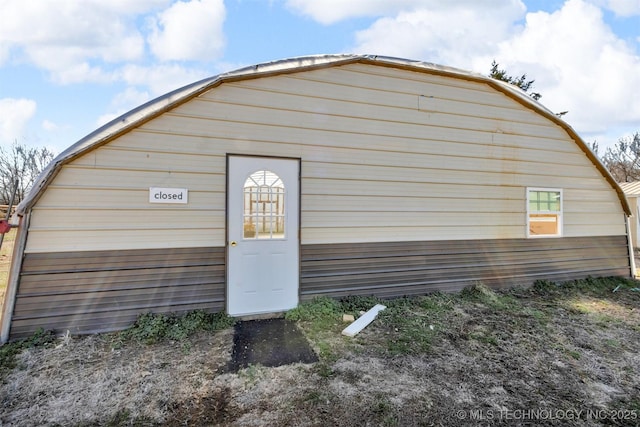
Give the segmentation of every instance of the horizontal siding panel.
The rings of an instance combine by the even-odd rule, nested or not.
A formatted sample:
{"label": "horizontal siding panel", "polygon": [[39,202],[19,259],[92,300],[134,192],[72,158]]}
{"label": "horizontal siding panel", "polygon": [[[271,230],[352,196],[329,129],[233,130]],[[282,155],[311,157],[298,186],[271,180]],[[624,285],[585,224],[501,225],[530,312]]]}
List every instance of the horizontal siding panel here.
{"label": "horizontal siding panel", "polygon": [[[587,261],[582,257],[576,257],[574,250],[557,251],[540,253],[533,259],[530,252],[518,253],[507,253],[493,259],[489,258],[486,254],[468,255],[458,262],[451,259],[451,255],[433,255],[393,257],[386,258],[376,257],[372,259],[356,259],[320,261],[309,261],[305,268],[305,275],[318,278],[346,275],[424,271],[434,271],[442,269],[445,264],[447,269],[453,269],[452,273],[456,274],[458,268],[472,268],[483,269],[487,264],[487,260],[491,259],[491,268],[500,268],[506,271],[514,265],[525,266],[531,266],[538,264],[568,265],[571,263]],[[610,254],[624,259],[627,253],[622,246],[619,252]],[[600,256],[593,254],[591,260],[597,260]]]}
{"label": "horizontal siding panel", "polygon": [[218,267],[203,267],[199,268],[187,267],[168,269],[167,268],[147,270],[105,271],[94,271],[79,273],[58,273],[57,278],[65,283],[54,282],[39,275],[25,275],[21,280],[21,291],[24,296],[33,296],[63,294],[79,294],[93,292],[145,289],[145,292],[155,293],[157,288],[161,288],[169,284],[184,286],[196,284],[207,284],[223,283],[225,279],[225,270],[223,265]]}
{"label": "horizontal siding panel", "polygon": [[216,155],[191,154],[182,152],[164,153],[150,150],[145,152],[139,151],[125,150],[107,145],[99,148],[75,160],[73,165],[94,168],[152,171],[209,174],[215,174],[224,169],[226,160],[224,156]]}
{"label": "horizontal siding panel", "polygon": [[365,66],[363,67],[353,66],[322,70],[316,70],[312,73],[299,74],[289,76],[293,79],[310,80],[344,86],[379,89],[384,87],[384,92],[409,93],[419,93],[424,95],[463,101],[468,100],[479,100],[487,105],[501,106],[512,105],[505,100],[505,96],[493,90],[486,84],[422,73],[410,72],[396,69]]}
{"label": "horizontal siding panel", "polygon": [[[365,168],[379,167],[398,168],[406,168],[408,173],[416,173],[420,170],[425,170],[467,172],[482,172],[502,174],[525,174],[534,176],[558,173],[558,164],[562,157],[553,153],[546,153],[544,157],[540,156],[539,161],[534,161],[513,155],[511,159],[507,158],[493,158],[488,153],[483,157],[474,157],[462,156],[458,153],[444,150],[437,155],[433,154],[427,155],[416,154],[412,155],[378,152],[370,152],[354,153],[350,156],[345,155],[339,156],[339,152],[325,151],[325,161],[307,156],[305,164],[321,166],[334,163],[351,168],[355,164]],[[593,171],[591,166],[584,164],[579,166],[573,165],[563,165],[562,174],[567,177],[591,177]],[[546,161],[553,158],[552,162]],[[353,154],[357,154],[356,158]]]}
{"label": "horizontal siding panel", "polygon": [[[535,135],[542,138],[561,139],[566,138],[566,132],[556,125],[544,126],[468,117],[463,120],[458,116],[439,113],[426,114],[416,110],[414,115],[403,116],[400,112],[394,112],[387,108],[368,106],[360,106],[367,114],[361,117],[354,116],[354,112],[347,116],[329,114],[323,110],[322,114],[295,110],[282,110],[231,104],[217,104],[210,102],[206,106],[202,100],[194,100],[156,119],[162,123],[167,117],[174,117],[183,119],[171,122],[176,126],[192,125],[196,128],[207,125],[207,120],[230,120],[247,123],[256,123],[288,128],[304,128],[348,132],[358,129],[365,129],[369,132],[381,135],[392,135],[416,137],[425,131],[425,126],[461,129],[483,132],[497,132],[505,134],[526,135]],[[189,134],[186,128],[179,127],[171,127],[174,131]]]}
{"label": "horizontal siding panel", "polygon": [[[337,132],[330,130],[295,128],[287,128],[285,133],[281,127],[255,123],[242,123],[225,120],[217,120],[199,121],[200,128],[191,128],[188,132],[178,133],[172,128],[166,128],[156,119],[110,143],[108,146],[166,152],[186,152],[194,155],[199,151],[207,155],[214,155],[225,150],[265,149],[269,151],[292,150],[310,155],[312,150],[320,152],[324,149],[337,149],[344,148],[368,151],[399,152],[433,154],[438,154],[446,150],[457,152],[460,156],[479,157],[512,158],[519,151],[523,158],[530,158],[536,152],[543,156],[549,151],[563,154],[563,160],[571,164],[585,164],[586,160],[584,154],[572,143],[541,138],[535,135],[509,135],[501,133],[474,132],[469,130],[432,127],[425,129],[418,135],[407,136],[395,135],[378,135],[365,129],[352,129],[347,132]],[[180,119],[176,117],[162,117],[171,122]],[[180,138],[181,144],[176,145],[175,138]]]}
{"label": "horizontal siding panel", "polygon": [[[502,173],[498,171],[468,171],[443,169],[425,169],[394,167],[372,167],[355,164],[348,165],[325,163],[303,163],[302,178],[331,178],[337,187],[342,181],[354,179],[376,181],[386,181],[402,183],[407,182],[438,183],[464,184],[471,183],[478,185],[505,185],[525,187],[532,186],[552,187],[558,184],[558,177],[551,175],[544,175],[520,174],[516,172]],[[562,177],[563,187],[578,188],[584,188],[597,187],[602,184],[602,179],[594,174],[589,177]]]}
{"label": "horizontal siding panel", "polygon": [[152,311],[155,307],[169,304],[178,306],[195,302],[202,303],[224,301],[224,292],[212,290],[208,291],[204,290],[206,283],[193,286],[184,286],[173,289],[166,289],[162,291],[150,292],[143,290],[129,290],[87,294],[71,294],[63,296],[39,297],[24,297],[20,309],[14,311],[14,320],[37,318],[40,317],[49,318],[75,314],[79,308],[86,312],[96,313],[101,312],[112,312],[129,309],[136,309],[146,311]]}
{"label": "horizontal siding panel", "polygon": [[[504,193],[504,199],[520,197],[524,205],[525,189],[519,186],[497,186],[466,184],[432,183],[408,182],[401,183],[384,181],[366,181],[357,179],[331,182],[329,179],[305,177],[302,188],[303,194],[303,210],[306,195],[322,196],[365,197],[407,197],[417,195],[436,197],[491,199]],[[303,162],[303,171],[305,165]]]}
{"label": "horizontal siding panel", "polygon": [[[96,209],[92,210],[82,209],[43,209],[37,208],[33,210],[31,230],[37,230],[42,228],[52,230],[58,229],[91,230],[97,229],[106,230],[156,230],[170,227],[173,231],[181,229],[207,229],[212,223],[224,226],[226,214],[224,208],[213,210],[194,210],[188,205],[165,205],[165,209],[157,209],[153,210],[145,209],[134,210],[130,209]],[[47,226],[41,226],[41,215],[46,217]]]}
{"label": "horizontal siding panel", "polygon": [[585,224],[587,225],[574,224],[565,222],[563,229],[564,235],[568,237],[604,236],[613,235],[626,236],[626,226],[622,218],[617,223],[612,224]]}
{"label": "horizontal siding panel", "polygon": [[202,283],[197,285],[158,289],[153,292],[143,289],[131,289],[116,291],[85,293],[76,293],[65,295],[41,296],[24,296],[19,309],[14,311],[14,319],[41,317],[57,317],[76,313],[79,307],[88,312],[100,312],[105,311],[110,312],[130,308],[151,310],[156,306],[166,304],[169,300],[171,304],[180,305],[197,301],[198,303],[224,300],[224,292],[216,290],[211,286],[211,290],[206,289],[207,283]]}
{"label": "horizontal siding panel", "polygon": [[525,212],[525,207],[523,201],[523,189],[514,189],[514,196],[511,200],[507,197],[501,198],[497,195],[487,192],[489,197],[483,198],[482,204],[477,200],[479,196],[477,191],[473,194],[474,198],[436,197],[430,197],[431,192],[423,188],[419,194],[411,194],[392,196],[380,196],[374,197],[358,195],[350,196],[326,195],[304,195],[303,206],[303,212],[309,213],[322,212],[334,212],[338,213],[347,212],[467,212],[471,210],[475,212]]}
{"label": "horizontal siding panel", "polygon": [[56,177],[54,182],[55,186],[69,187],[92,188],[96,189],[107,188],[139,189],[153,187],[166,187],[187,188],[194,191],[210,191],[225,192],[225,171],[221,170],[218,174],[176,173],[169,171],[152,171],[132,170],[89,168],[71,165],[66,165]]}
{"label": "horizontal siding panel", "polygon": [[[416,86],[410,82],[414,82],[420,85],[427,84],[431,84],[436,88],[440,87],[447,88],[458,88],[473,91],[479,93],[485,92],[491,95],[503,95],[496,92],[484,83],[480,83],[469,79],[465,72],[461,79],[455,79],[429,72],[420,72],[393,67],[380,67],[368,64],[350,64],[348,65],[336,68],[336,73],[330,73],[328,69],[314,70],[314,73],[297,74],[292,76],[303,78],[315,77],[319,75],[323,75],[323,80],[328,79],[332,81],[336,79],[344,81],[352,81],[358,84],[363,83],[362,76],[369,78],[377,78],[382,77],[382,81],[374,82],[374,87],[386,80],[387,85],[397,89],[403,85]],[[393,79],[391,85],[389,78]],[[371,85],[367,81],[367,87]],[[385,87],[384,83],[381,87]]]}
{"label": "horizontal siding panel", "polygon": [[[342,92],[344,99],[330,99],[327,92],[316,92],[315,96],[307,96],[299,94],[247,89],[239,85],[224,85],[198,99],[211,103],[214,109],[221,105],[241,105],[260,108],[269,108],[286,111],[295,106],[295,111],[313,114],[324,114],[335,116],[381,119],[398,122],[421,123],[426,119],[431,119],[434,112],[440,126],[451,126],[452,117],[465,116],[466,126],[475,127],[474,122],[481,128],[486,125],[482,123],[487,120],[510,123],[506,125],[501,123],[500,128],[509,129],[513,132],[518,125],[533,129],[528,126],[540,126],[547,129],[551,123],[541,116],[525,109],[514,102],[510,109],[470,103],[468,99],[464,101],[453,101],[432,95],[424,96],[418,93],[400,95],[392,92],[386,92],[385,96],[371,97],[366,99],[353,90]],[[524,114],[519,115],[512,113],[518,111]],[[295,91],[295,86],[290,89]]]}
{"label": "horizontal siding panel", "polygon": [[[387,285],[376,286],[373,290],[367,287],[342,288],[331,292],[331,297],[337,298],[352,295],[374,295],[380,298],[395,298],[399,296],[417,296],[435,292],[456,292],[461,290],[465,287],[479,283],[478,279],[466,281],[441,279],[436,281]],[[515,286],[526,286],[537,280],[547,280],[559,282],[581,279],[589,277],[606,277],[613,276],[624,277],[628,276],[629,268],[617,269],[566,271],[555,273],[546,272],[538,275],[528,275],[524,277],[497,277],[481,280],[482,284],[494,288],[506,288]],[[311,300],[320,294],[310,292],[301,295],[300,299],[302,302]]]}
{"label": "horizontal siding panel", "polygon": [[[430,282],[445,279],[450,282],[482,283],[485,277],[494,277],[512,281],[521,280],[527,276],[540,277],[554,270],[566,272],[579,272],[584,270],[601,269],[596,267],[586,266],[584,262],[564,262],[541,265],[537,264],[525,266],[497,266],[479,267],[475,266],[465,267],[454,266],[450,268],[430,269],[414,271],[396,271],[360,274],[306,278],[301,279],[301,285],[304,289],[303,293],[316,293],[346,286],[351,290],[362,288],[374,289],[378,286],[389,287],[396,285],[404,285],[412,283],[419,283],[426,284]],[[611,264],[608,268],[615,271],[625,268],[629,270],[622,260],[620,264]]]}
{"label": "horizontal siding panel", "polygon": [[[53,185],[49,187],[38,202],[38,209],[54,208],[61,209],[112,209],[116,206],[120,209],[135,209],[160,210],[170,208],[177,209],[173,205],[149,203],[149,188],[128,189],[106,188],[97,189],[93,188],[63,187]],[[226,201],[224,192],[193,191],[189,188],[188,197],[190,210],[199,209],[224,210]]]}
{"label": "horizontal siding panel", "polygon": [[314,228],[306,227],[301,230],[301,244],[347,243],[412,241],[435,240],[433,241],[450,240],[485,239],[502,238],[521,238],[525,236],[525,225],[519,226],[496,226],[474,227],[451,226],[419,227],[408,225],[400,225],[396,226],[374,227],[326,227]]}
{"label": "horizontal siding panel", "polygon": [[219,311],[224,308],[225,292],[225,249],[221,247],[196,248],[60,253],[26,254],[24,262],[24,271],[21,275],[11,328],[11,337],[19,337],[33,333],[39,326],[60,332],[68,329],[75,333],[90,333],[119,329],[132,323],[139,314],[149,311],[158,312],[182,312],[198,308],[213,311]]}
{"label": "horizontal siding panel", "polygon": [[403,256],[408,254],[419,255],[448,254],[452,255],[506,253],[520,252],[524,253],[575,250],[576,247],[584,248],[589,250],[598,249],[608,252],[622,248],[626,248],[626,238],[622,236],[607,236],[594,239],[589,237],[558,239],[502,239],[472,240],[465,242],[429,241],[376,243],[363,243],[347,245],[337,245],[330,250],[328,245],[302,245],[302,257],[309,261],[340,259]]}
{"label": "horizontal siding panel", "polygon": [[565,202],[565,209],[570,208],[567,203],[573,204],[574,203],[591,203],[591,208],[597,208],[597,205],[601,203],[614,203],[618,206],[616,210],[618,210],[622,213],[621,207],[619,209],[620,202],[616,192],[611,190],[611,186],[604,182],[603,185],[592,189],[584,189],[568,188],[563,190],[563,198]]}
{"label": "horizontal siding panel", "polygon": [[471,226],[475,227],[498,226],[508,227],[513,226],[521,226],[524,220],[522,213],[496,212],[450,212],[444,215],[440,212],[397,212],[338,212],[334,213],[324,212],[317,215],[302,213],[302,222],[307,228],[330,227],[338,223],[342,227],[392,227],[396,226],[409,227],[413,226],[418,229],[424,227],[460,227]]}
{"label": "horizontal siding panel", "polygon": [[164,268],[190,266],[218,266],[223,264],[224,259],[214,255],[210,247],[196,247],[192,248],[177,248],[169,250],[165,248],[159,249],[149,249],[142,251],[92,251],[69,254],[64,252],[54,253],[44,253],[28,254],[25,258],[21,271],[23,275],[35,274],[43,275],[51,273],[60,273],[69,271],[76,272],[119,270],[133,270],[158,267]]}
{"label": "horizontal siding panel", "polygon": [[[295,87],[299,85],[306,86],[308,81],[324,83],[347,90],[351,88],[360,88],[378,90],[386,92],[409,93],[414,93],[417,88],[433,87],[433,89],[443,89],[444,94],[453,89],[459,89],[459,92],[450,92],[460,94],[461,100],[465,99],[464,94],[470,91],[494,96],[501,105],[504,101],[499,98],[494,90],[485,84],[462,79],[453,79],[433,74],[393,69],[380,68],[368,65],[351,64],[344,66],[314,70],[303,73],[295,73],[276,76],[283,87],[288,86]],[[243,85],[261,84],[257,79],[232,83]]]}
{"label": "horizontal siding panel", "polygon": [[[436,242],[449,240],[496,239],[517,239],[526,237],[526,226],[524,217],[520,226],[487,226],[483,227],[465,226],[453,226],[421,227],[405,225],[378,227],[332,227],[306,228],[302,229],[302,244],[355,243],[435,240]],[[615,224],[583,225],[575,225],[565,222],[563,229],[564,237],[603,236],[626,236],[626,227],[622,219]]]}
{"label": "horizontal siding panel", "polygon": [[618,224],[621,226],[625,225],[625,218],[623,214],[615,211],[602,213],[603,212],[595,212],[586,210],[581,212],[565,212],[564,219],[566,225],[590,225],[597,228],[600,224]]}
{"label": "horizontal siding panel", "polygon": [[[368,181],[355,179],[336,182],[321,178],[305,178],[303,185],[303,209],[306,209],[305,201],[307,197],[320,201],[322,197],[351,198],[370,198],[374,202],[379,196],[397,200],[408,197],[428,197],[462,199],[476,199],[475,205],[494,203],[497,198],[505,201],[518,199],[524,207],[526,196],[526,186],[508,186],[471,184],[453,184],[445,182],[436,183],[381,181]],[[593,205],[588,210],[598,212],[600,203],[614,203],[615,209],[611,211],[623,214],[619,200],[614,192],[609,190],[594,190],[565,188],[563,194],[565,212],[582,211],[573,207],[573,203],[580,203],[586,207]],[[593,200],[589,198],[584,199],[580,197],[585,193],[595,193],[603,198]]]}
{"label": "horizontal siding panel", "polygon": [[[372,196],[356,195],[352,196],[334,195],[304,194],[303,211],[310,212],[369,212],[373,211],[380,212],[469,212],[525,212],[525,203],[523,202],[524,188],[514,187],[502,189],[499,194],[487,188],[480,187],[461,192],[460,197],[456,197],[452,194],[447,194],[447,187],[442,192],[432,196],[431,187],[420,187],[420,193],[414,194],[405,191],[403,195],[387,196]],[[612,215],[609,220],[614,219],[618,220],[622,214],[620,210],[619,201],[603,202],[596,202],[575,200],[570,202],[565,198],[565,214],[578,214],[590,216],[594,214],[605,214]]]}
{"label": "horizontal siding panel", "polygon": [[160,224],[156,230],[125,230],[121,229],[105,230],[35,230],[30,228],[29,235],[25,251],[27,253],[59,251],[64,252],[102,250],[154,249],[161,248],[206,247],[213,245],[220,246],[226,244],[224,228],[209,228],[175,229],[169,224],[164,225]]}
{"label": "horizontal siding panel", "polygon": [[303,245],[301,253],[301,293],[303,301],[318,295],[338,296],[351,294],[374,295],[389,297],[420,294],[437,290],[449,291],[458,290],[469,284],[481,282],[493,286],[532,284],[537,279],[561,280],[559,278],[573,279],[593,275],[631,275],[625,236],[606,236],[599,238],[522,239],[506,240],[378,243],[372,244],[347,244]]}
{"label": "horizontal siding panel", "polygon": [[[383,105],[388,107],[417,109],[420,105],[419,97],[423,97],[428,106],[439,112],[491,118],[536,124],[548,125],[548,120],[515,103],[508,107],[504,107],[504,100],[500,97],[495,98],[499,106],[488,104],[485,98],[478,105],[470,102],[467,91],[456,90],[447,92],[448,87],[443,88],[430,83],[426,86],[409,88],[409,92],[399,92],[386,85],[383,97],[379,88],[355,86],[353,81],[337,84],[335,78],[333,82],[324,82],[310,74],[307,78],[293,75],[288,75],[265,79],[256,79],[227,84],[224,91],[215,90],[207,93],[202,98],[214,101],[234,103],[242,103],[259,106],[266,106],[261,102],[265,98],[279,97],[289,103],[302,104],[321,102],[325,99],[363,104]],[[278,107],[286,108],[287,104],[283,103]]]}
{"label": "horizontal siding panel", "polygon": [[573,200],[569,200],[564,196],[564,213],[573,215],[576,214],[584,215],[599,214],[604,214],[613,215],[613,219],[618,220],[620,216],[626,215],[621,211],[620,203],[619,200],[606,202],[602,201],[595,202],[591,201]]}

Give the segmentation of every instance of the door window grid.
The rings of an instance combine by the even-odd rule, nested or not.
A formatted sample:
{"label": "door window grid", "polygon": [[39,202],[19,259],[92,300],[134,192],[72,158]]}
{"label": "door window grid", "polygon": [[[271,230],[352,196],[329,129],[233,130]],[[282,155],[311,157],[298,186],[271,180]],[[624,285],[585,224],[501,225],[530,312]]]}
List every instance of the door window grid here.
{"label": "door window grid", "polygon": [[285,239],[285,190],[283,182],[277,174],[267,170],[261,170],[250,175],[245,182],[244,187],[243,235],[244,239]]}

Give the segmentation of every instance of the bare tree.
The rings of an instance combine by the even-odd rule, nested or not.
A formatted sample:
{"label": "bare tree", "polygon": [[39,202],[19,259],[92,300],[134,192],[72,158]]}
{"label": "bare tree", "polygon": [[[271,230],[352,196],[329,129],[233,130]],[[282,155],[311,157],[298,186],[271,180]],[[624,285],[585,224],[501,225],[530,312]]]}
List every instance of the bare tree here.
{"label": "bare tree", "polygon": [[8,204],[10,199],[13,188],[17,179],[18,184],[15,201],[17,203],[23,199],[33,184],[40,173],[54,157],[54,154],[45,147],[35,148],[30,148],[15,142],[10,147],[0,147],[0,204]]}
{"label": "bare tree", "polygon": [[628,182],[640,180],[640,132],[636,132],[632,135],[627,137],[620,138],[613,147],[608,147],[602,156],[599,155],[597,142],[590,143],[590,148],[598,155],[617,182]]}

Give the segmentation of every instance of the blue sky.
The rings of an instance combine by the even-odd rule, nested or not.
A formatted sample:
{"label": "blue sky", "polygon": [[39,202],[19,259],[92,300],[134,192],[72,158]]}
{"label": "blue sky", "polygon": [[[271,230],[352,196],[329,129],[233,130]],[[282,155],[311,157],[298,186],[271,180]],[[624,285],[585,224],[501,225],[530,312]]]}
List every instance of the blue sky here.
{"label": "blue sky", "polygon": [[604,147],[640,129],[640,0],[225,0],[0,0],[0,144],[5,145],[15,141],[31,146],[46,146],[58,153],[104,123],[150,99],[193,81],[247,65],[301,55],[329,53],[368,53],[428,61],[487,74],[493,58],[512,74],[526,73],[536,81],[534,90],[543,94],[541,102],[553,111],[570,111],[564,118],[588,142],[597,141]]}

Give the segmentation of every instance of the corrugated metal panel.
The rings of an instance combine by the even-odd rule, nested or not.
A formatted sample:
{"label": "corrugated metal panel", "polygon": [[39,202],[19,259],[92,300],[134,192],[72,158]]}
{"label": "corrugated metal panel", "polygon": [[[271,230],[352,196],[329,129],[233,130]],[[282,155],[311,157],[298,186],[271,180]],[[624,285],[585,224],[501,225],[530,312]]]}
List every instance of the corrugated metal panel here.
{"label": "corrugated metal panel", "polygon": [[[397,84],[385,86],[384,105],[398,108],[419,107],[425,112],[455,113],[481,117],[544,125],[548,125],[548,120],[539,115],[523,110],[505,108],[503,100],[500,95],[484,90],[486,87],[467,83],[465,88],[455,86],[449,80],[449,85],[431,82],[420,85],[421,93],[417,95],[413,86],[404,93]],[[261,79],[243,82],[239,84],[232,84],[228,86],[242,90],[239,97],[229,96],[224,92],[209,92],[206,98],[223,102],[235,103],[244,94],[247,103],[256,102],[254,90],[288,94],[293,101],[297,97],[309,97],[321,99],[339,99],[344,97],[343,91],[348,90],[353,98],[359,102],[372,105],[381,104],[379,91],[370,87],[371,81],[360,83],[358,74],[353,73],[345,77],[340,75],[353,70],[340,69],[335,73],[324,73],[326,80],[320,72],[307,77],[300,75],[278,76],[268,79]],[[481,100],[482,112],[477,112],[477,106],[470,102],[468,89],[484,91],[479,96],[473,97]],[[291,90],[292,86],[297,88],[295,92]],[[340,78],[330,78],[334,75]],[[254,105],[259,106],[259,100]]]}
{"label": "corrugated metal panel", "polygon": [[[136,150],[159,150],[163,152],[183,152],[192,153],[196,150],[201,150],[202,155],[214,155],[229,148],[242,149],[248,146],[258,149],[264,145],[267,150],[278,150],[286,147],[291,150],[297,150],[315,148],[315,154],[321,153],[325,147],[336,149],[342,148],[370,151],[410,153],[439,154],[444,150],[449,150],[462,157],[493,158],[512,158],[515,154],[519,158],[535,161],[550,160],[548,151],[561,153],[570,164],[584,164],[584,154],[570,145],[560,144],[554,139],[539,138],[534,135],[509,135],[502,133],[481,133],[461,128],[446,128],[433,125],[425,132],[417,136],[387,135],[379,135],[364,129],[352,129],[347,133],[339,133],[315,128],[293,127],[284,132],[280,128],[259,123],[209,119],[207,123],[201,120],[192,122],[194,126],[187,135],[156,121],[152,121],[143,127],[111,142],[108,147],[119,147]],[[169,124],[180,120],[177,116],[163,116]],[[180,138],[181,144],[176,146],[176,138]],[[208,128],[216,128],[214,133]],[[535,157],[536,153],[543,158]]]}
{"label": "corrugated metal panel", "polygon": [[621,183],[619,184],[622,189],[627,197],[635,196],[639,196],[640,194],[640,181],[636,181],[632,182],[627,182]]}
{"label": "corrugated metal panel", "polygon": [[73,333],[90,333],[121,329],[131,324],[139,314],[150,311],[157,312],[183,312],[195,309],[204,309],[208,311],[222,311],[225,305],[225,248],[210,248],[171,249],[27,254],[24,261],[11,327],[11,338],[17,338],[31,334],[39,327],[61,331],[69,330]]}
{"label": "corrugated metal panel", "polygon": [[[262,79],[236,81],[214,88],[65,165],[49,187],[51,191],[35,205],[26,253],[44,252],[225,245],[225,159],[226,153],[294,157],[302,158],[301,175],[302,244],[346,242],[518,238],[526,236],[526,186],[562,188],[564,192],[564,236],[625,234],[623,211],[614,190],[562,127],[482,82],[364,64],[348,65]],[[189,205],[148,205],[146,194],[150,186],[189,188]],[[582,194],[591,191],[610,204],[585,206]],[[321,208],[322,196],[329,196]]]}
{"label": "corrugated metal panel", "polygon": [[46,253],[55,250],[68,252],[81,251],[108,250],[165,248],[170,247],[180,248],[191,247],[208,247],[214,242],[225,242],[225,230],[223,225],[217,225],[222,228],[215,228],[215,224],[208,228],[194,227],[188,228],[188,220],[186,216],[176,215],[175,221],[184,221],[185,225],[178,228],[173,228],[174,222],[166,224],[156,224],[154,229],[125,229],[121,228],[85,229],[56,229],[52,226],[48,229],[41,228],[30,230],[26,247],[28,253]]}
{"label": "corrugated metal panel", "polygon": [[301,296],[304,301],[319,295],[339,296],[346,295],[376,295],[382,297],[393,297],[422,294],[435,291],[457,291],[467,285],[480,282],[490,286],[528,285],[538,279],[563,280],[582,278],[588,276],[630,276],[627,242],[625,236],[606,236],[582,238],[479,240],[426,242],[403,242],[364,244],[303,245],[301,256]]}
{"label": "corrugated metal panel", "polygon": [[[306,300],[319,295],[374,295],[385,297],[422,294],[435,291],[456,291],[469,284],[480,282],[492,286],[527,285],[538,279],[563,280],[592,276],[630,275],[625,235],[600,237],[541,239],[463,240],[344,244],[301,245],[301,298]],[[153,250],[26,254],[11,329],[11,338],[27,336],[40,327],[76,333],[90,333],[121,329],[131,324],[141,312],[181,312],[197,309],[222,312],[225,306],[225,248],[155,249]]]}
{"label": "corrugated metal panel", "polygon": [[[120,209],[145,210],[150,211],[167,209],[163,204],[154,205],[148,203],[149,192],[148,188],[127,189],[114,187],[108,188],[101,188],[99,192],[92,188],[51,186],[38,202],[38,209],[82,209],[87,210],[100,209],[113,209],[116,205]],[[212,211],[224,209],[225,201],[225,192],[203,191],[190,190],[188,194],[190,203],[189,210],[205,210]],[[114,218],[122,219],[127,217],[119,215]],[[177,205],[176,209],[184,209]]]}
{"label": "corrugated metal panel", "polygon": [[[59,155],[46,169],[37,180],[31,191],[18,207],[18,211],[21,215],[31,208],[55,177],[61,167],[96,148],[110,142],[171,110],[184,105],[191,100],[223,85],[251,81],[256,79],[289,75],[320,81],[329,82],[323,73],[334,79],[331,83],[345,87],[356,87],[362,81],[376,89],[384,88],[388,93],[405,91],[418,97],[417,109],[423,111],[430,120],[438,109],[438,104],[433,108],[431,98],[452,100],[454,91],[460,91],[460,102],[476,104],[477,108],[467,110],[459,105],[452,110],[458,110],[457,114],[474,120],[482,116],[479,112],[495,100],[497,106],[509,109],[509,105],[502,105],[503,99],[510,99],[520,112],[529,112],[549,120],[549,130],[558,130],[564,140],[565,134],[574,143],[574,147],[583,152],[619,197],[624,212],[630,213],[624,194],[605,167],[569,125],[543,106],[512,85],[478,74],[425,62],[380,56],[344,55],[323,55],[294,58],[254,65],[197,82],[162,96],[123,115],[90,134]],[[496,120],[498,126],[490,130],[492,138],[503,134],[508,138],[522,130],[521,123],[534,123],[510,116],[507,120]],[[320,115],[327,115],[326,110],[314,112]],[[459,129],[459,121],[452,129]],[[496,119],[503,116],[495,112]]]}

